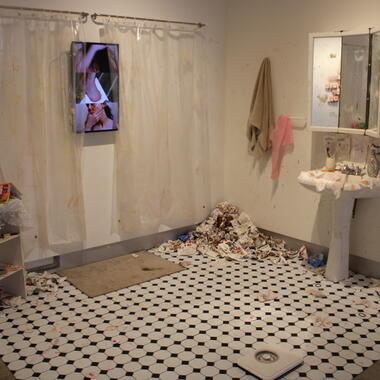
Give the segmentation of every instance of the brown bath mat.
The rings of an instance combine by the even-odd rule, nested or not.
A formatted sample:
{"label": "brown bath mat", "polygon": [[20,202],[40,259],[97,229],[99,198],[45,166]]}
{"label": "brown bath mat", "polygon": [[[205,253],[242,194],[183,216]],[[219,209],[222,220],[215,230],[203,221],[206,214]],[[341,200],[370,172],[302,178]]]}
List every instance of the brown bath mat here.
{"label": "brown bath mat", "polygon": [[69,269],[58,272],[59,275],[66,277],[68,281],[84,293],[91,297],[102,295],[134,285],[184,270],[183,266],[174,263],[160,257],[150,252],[144,251],[110,259]]}
{"label": "brown bath mat", "polygon": [[1,359],[0,362],[0,380],[16,380],[15,378],[8,369],[7,367]]}

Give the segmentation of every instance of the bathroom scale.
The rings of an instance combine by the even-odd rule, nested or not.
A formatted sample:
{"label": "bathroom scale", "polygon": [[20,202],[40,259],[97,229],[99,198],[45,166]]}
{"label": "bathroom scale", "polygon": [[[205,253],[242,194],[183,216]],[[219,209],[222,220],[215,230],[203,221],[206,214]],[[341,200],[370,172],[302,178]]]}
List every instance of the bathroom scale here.
{"label": "bathroom scale", "polygon": [[277,345],[266,345],[264,344],[253,350],[246,355],[238,359],[237,364],[239,366],[253,375],[263,380],[274,380],[286,373],[292,370],[303,363],[303,357],[297,353],[291,352],[282,348]]}

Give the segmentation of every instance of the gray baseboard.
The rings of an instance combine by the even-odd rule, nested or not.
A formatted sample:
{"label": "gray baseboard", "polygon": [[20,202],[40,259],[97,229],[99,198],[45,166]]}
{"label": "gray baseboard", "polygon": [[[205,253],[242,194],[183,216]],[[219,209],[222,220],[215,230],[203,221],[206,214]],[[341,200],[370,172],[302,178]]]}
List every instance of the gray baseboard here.
{"label": "gray baseboard", "polygon": [[353,272],[362,274],[371,277],[375,278],[380,279],[380,262],[361,257],[353,255],[350,255],[350,259],[349,262],[350,268]]}
{"label": "gray baseboard", "polygon": [[[52,258],[34,261],[27,264],[27,269],[37,270],[46,266],[50,269],[49,265],[54,267],[53,270],[66,269],[73,267],[103,260],[143,250],[147,250],[168,240],[174,239],[180,234],[195,229],[195,225],[192,225],[143,237],[132,239],[74,252],[69,253],[59,256],[59,260]],[[380,262],[353,255],[350,255],[350,268],[353,272],[376,278],[380,278]],[[309,253],[323,253],[326,257],[328,254],[328,248],[323,246],[307,242],[267,230],[259,229],[264,233],[280,239],[285,240],[289,248],[294,249],[298,248],[305,244]],[[59,265],[53,265],[59,261]]]}
{"label": "gray baseboard", "polygon": [[[380,262],[357,256],[351,254],[349,258],[349,264],[351,272],[359,273],[369,277],[380,278]],[[328,248],[326,247],[311,243],[300,240],[287,236],[270,231],[261,229],[260,230],[264,233],[272,236],[278,238],[285,240],[289,248],[294,249],[303,245],[307,247],[308,252],[312,254],[317,253],[322,253],[326,256],[328,256]]]}
{"label": "gray baseboard", "polygon": [[68,253],[62,255],[40,260],[29,262],[26,266],[28,270],[33,270],[37,271],[44,270],[61,270],[108,259],[143,250],[147,250],[161,244],[166,241],[176,239],[179,234],[196,229],[195,225],[191,225],[151,235],[113,243],[102,246],[87,249]]}
{"label": "gray baseboard", "polygon": [[328,254],[328,248],[323,246],[318,245],[313,243],[307,242],[297,239],[284,235],[278,233],[263,229],[259,230],[265,234],[266,234],[278,239],[282,239],[286,242],[287,246],[291,249],[296,249],[302,246],[303,245],[305,245],[309,254],[313,254],[320,253],[324,254],[326,257]]}

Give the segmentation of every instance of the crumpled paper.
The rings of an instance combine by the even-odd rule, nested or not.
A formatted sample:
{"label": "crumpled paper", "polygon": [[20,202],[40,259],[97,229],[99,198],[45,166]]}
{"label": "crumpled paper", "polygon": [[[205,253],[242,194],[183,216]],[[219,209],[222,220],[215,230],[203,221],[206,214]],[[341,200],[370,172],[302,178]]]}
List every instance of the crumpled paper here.
{"label": "crumpled paper", "polygon": [[354,183],[349,180],[349,176],[339,171],[330,172],[321,170],[311,170],[307,171],[301,171],[301,172],[298,178],[298,182],[304,185],[312,186],[316,188],[316,191],[321,192],[326,189],[331,190],[337,199],[341,196],[342,191],[355,191],[366,188],[372,189],[380,186],[380,178],[373,178],[366,176],[357,176],[361,179],[356,183]]}
{"label": "crumpled paper", "polygon": [[309,288],[305,291],[310,295],[316,298],[326,298],[327,296],[324,292],[318,289],[314,288]]}
{"label": "crumpled paper", "polygon": [[318,192],[321,192],[325,189],[329,189],[332,191],[336,198],[339,198],[344,188],[345,183],[346,179],[346,175],[339,172],[328,172],[320,170],[312,170],[308,171],[301,171],[297,181],[302,184],[310,186],[314,186]]}
{"label": "crumpled paper", "polygon": [[177,252],[179,256],[192,256],[197,253],[196,246],[195,244],[183,244],[183,245]]}
{"label": "crumpled paper", "polygon": [[24,303],[25,301],[22,297],[18,296],[15,296],[7,294],[1,290],[0,291],[0,309],[5,309],[9,308],[16,307]]}
{"label": "crumpled paper", "polygon": [[263,303],[270,302],[268,301],[276,300],[279,298],[277,294],[277,293],[274,292],[270,290],[267,290],[269,291],[259,293],[258,298],[259,301]]}
{"label": "crumpled paper", "polygon": [[312,322],[313,326],[319,327],[323,328],[323,329],[332,327],[332,323],[327,314],[323,313],[316,313],[307,318],[308,319]]}
{"label": "crumpled paper", "polygon": [[275,263],[280,263],[296,257],[305,258],[305,248],[302,247],[298,250],[291,250],[286,248],[285,241],[273,238],[262,233],[257,228],[246,213],[239,210],[236,206],[225,201],[218,204],[207,219],[196,227],[195,231],[189,232],[189,238],[184,242],[181,240],[171,240],[152,250],[161,253],[170,253],[177,252],[179,256],[193,256],[196,252],[215,258],[221,258],[235,260],[240,260],[249,255],[259,260],[268,259]]}
{"label": "crumpled paper", "polygon": [[38,294],[41,292],[50,293],[57,293],[59,285],[67,279],[65,278],[53,273],[45,272],[42,273],[30,272],[27,273],[26,285],[27,295],[31,295]]}

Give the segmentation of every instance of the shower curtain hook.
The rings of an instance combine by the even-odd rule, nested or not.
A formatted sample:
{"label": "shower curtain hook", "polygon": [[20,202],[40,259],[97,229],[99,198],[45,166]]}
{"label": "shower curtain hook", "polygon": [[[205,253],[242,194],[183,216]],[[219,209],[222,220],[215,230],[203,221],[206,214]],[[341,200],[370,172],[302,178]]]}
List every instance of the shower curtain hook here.
{"label": "shower curtain hook", "polygon": [[80,16],[80,21],[84,23],[86,23],[88,19],[88,16],[89,14],[85,12],[82,12]]}

